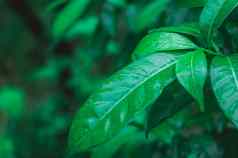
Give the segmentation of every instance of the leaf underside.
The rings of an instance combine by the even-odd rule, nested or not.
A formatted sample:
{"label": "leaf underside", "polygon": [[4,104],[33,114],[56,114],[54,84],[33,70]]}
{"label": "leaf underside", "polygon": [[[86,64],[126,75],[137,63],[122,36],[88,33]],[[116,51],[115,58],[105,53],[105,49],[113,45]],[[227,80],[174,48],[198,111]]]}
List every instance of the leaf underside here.
{"label": "leaf underside", "polygon": [[164,122],[165,121],[174,115],[179,111],[189,106],[186,105],[188,105],[193,101],[189,94],[185,91],[183,87],[176,81],[166,87],[162,93],[156,101],[150,108],[147,115],[146,124],[146,134],[148,135],[151,130],[156,127],[160,125],[160,123]]}

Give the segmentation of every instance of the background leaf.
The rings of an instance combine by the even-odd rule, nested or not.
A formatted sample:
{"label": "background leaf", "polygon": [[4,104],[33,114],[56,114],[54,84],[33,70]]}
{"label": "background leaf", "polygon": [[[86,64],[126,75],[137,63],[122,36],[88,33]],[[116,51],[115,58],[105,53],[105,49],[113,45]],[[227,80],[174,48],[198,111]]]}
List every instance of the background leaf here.
{"label": "background leaf", "polygon": [[62,37],[65,32],[77,19],[77,18],[81,16],[81,15],[85,10],[87,6],[90,2],[90,0],[71,0],[62,11],[55,19],[54,24],[53,22],[53,27],[52,29],[53,35],[55,38],[59,38]]}
{"label": "background leaf", "polygon": [[192,8],[197,7],[201,7],[205,5],[207,1],[208,0],[176,0],[177,5],[180,7]]}
{"label": "background leaf", "polygon": [[26,99],[25,96],[24,92],[21,90],[16,88],[6,87],[2,87],[0,90],[0,111],[2,111],[6,113],[9,117],[14,119],[15,118],[19,118],[22,114],[24,112],[25,100]]}
{"label": "background leaf", "polygon": [[222,157],[222,152],[221,152],[219,147],[217,143],[216,142],[215,138],[212,137],[208,135],[200,135],[193,137],[190,141],[189,139],[189,143],[186,144],[187,148],[189,148],[188,153],[189,151],[189,158],[211,158],[215,157],[220,158]]}
{"label": "background leaf", "polygon": [[14,151],[14,146],[12,140],[7,137],[1,136],[0,134],[0,153],[1,157],[8,158],[15,158]]}
{"label": "background leaf", "polygon": [[125,7],[126,3],[127,4],[126,0],[107,0],[108,2],[118,7]]}
{"label": "background leaf", "polygon": [[67,31],[65,36],[66,36],[67,39],[71,39],[71,40],[76,38],[80,36],[80,35],[84,35],[88,36],[92,35],[95,31],[98,25],[99,21],[98,17],[94,16],[89,16],[91,17],[88,17],[84,19],[82,19],[78,21]]}
{"label": "background leaf", "polygon": [[153,0],[153,2],[152,2],[146,6],[145,6],[137,17],[135,21],[135,30],[138,32],[144,29],[153,23],[165,9],[169,1],[170,0]]}

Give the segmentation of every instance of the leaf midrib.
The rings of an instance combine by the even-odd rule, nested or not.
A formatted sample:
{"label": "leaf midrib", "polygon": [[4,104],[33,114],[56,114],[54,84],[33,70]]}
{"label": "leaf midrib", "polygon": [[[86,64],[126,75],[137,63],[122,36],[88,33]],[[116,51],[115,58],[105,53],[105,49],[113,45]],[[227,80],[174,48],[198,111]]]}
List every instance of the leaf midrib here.
{"label": "leaf midrib", "polygon": [[[190,63],[191,69],[191,73],[192,79],[195,83],[194,69],[194,65],[193,67],[194,63],[194,59],[195,53],[193,53],[190,61],[191,61]],[[194,86],[192,86],[193,88],[192,89],[194,90]],[[192,85],[194,85],[193,83]]]}
{"label": "leaf midrib", "polygon": [[[113,111],[114,108],[129,95],[136,89],[142,85],[142,84],[146,82],[150,79],[155,76],[159,73],[165,70],[176,63],[178,61],[175,58],[170,60],[174,60],[175,61],[171,61],[171,63],[167,65],[163,68],[162,69],[158,69],[158,71],[156,68],[155,72],[152,72],[151,75],[143,80],[142,80],[140,84],[136,84],[138,85],[136,86],[130,90],[115,103],[102,117],[98,119],[97,124],[95,127],[99,126],[98,125],[98,122],[102,121],[111,111]],[[85,134],[83,137],[79,138],[78,142],[80,142],[77,144],[81,144],[81,143],[86,136],[86,134],[87,136],[90,130],[91,132],[91,129],[89,129]],[[99,144],[94,145],[96,146]]]}
{"label": "leaf midrib", "polygon": [[[231,6],[229,12],[225,12],[226,17],[230,15],[228,14],[232,14],[230,13],[237,7],[238,3],[237,1],[233,6],[232,4],[232,8]],[[225,7],[228,2],[227,0],[224,2],[224,4],[221,9],[225,10],[223,9],[227,8]],[[216,15],[220,16],[221,15],[225,15],[221,13],[223,12],[218,12],[218,14]],[[223,23],[218,23],[220,25]],[[217,19],[217,18],[216,17],[216,19]]]}
{"label": "leaf midrib", "polygon": [[236,87],[236,88],[238,92],[238,79],[236,75],[234,67],[230,58],[231,57],[226,57],[227,60],[229,65],[230,65],[231,70],[232,74]]}
{"label": "leaf midrib", "polygon": [[[212,32],[215,22],[221,13],[221,10],[223,10],[226,4],[227,3],[229,3],[225,0],[223,4],[222,3],[221,7],[219,7],[218,11],[214,18],[213,22],[211,23],[211,27],[209,29],[208,36],[208,40],[211,38],[212,34]],[[235,7],[236,9],[237,5],[238,4],[234,5],[231,10],[231,11],[234,10]]]}
{"label": "leaf midrib", "polygon": [[223,7],[226,2],[224,2],[223,5],[220,6],[217,13],[214,18],[209,28],[208,35],[208,39],[209,41],[212,35],[213,27],[215,23],[215,22],[218,17],[220,10],[222,10]]}
{"label": "leaf midrib", "polygon": [[150,79],[155,76],[159,73],[165,70],[176,63],[176,60],[175,60],[163,68],[162,69],[158,69],[158,71],[156,68],[155,72],[152,72],[151,75],[148,76],[148,77],[141,81],[141,83],[136,85],[135,87],[131,89],[114,104],[108,111],[108,112],[105,113],[99,120],[99,121],[104,119],[116,106],[128,96],[135,90]]}

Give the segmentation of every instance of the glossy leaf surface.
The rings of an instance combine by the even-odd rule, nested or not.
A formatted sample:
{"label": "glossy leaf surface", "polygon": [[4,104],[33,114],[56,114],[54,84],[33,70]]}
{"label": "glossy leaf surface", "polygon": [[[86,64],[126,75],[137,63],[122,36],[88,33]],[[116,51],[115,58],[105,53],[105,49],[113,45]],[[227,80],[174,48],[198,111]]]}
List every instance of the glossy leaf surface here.
{"label": "glossy leaf surface", "polygon": [[204,97],[203,90],[207,75],[207,63],[205,54],[200,50],[196,50],[196,51],[185,54],[184,56],[179,59],[176,65],[176,74],[179,81],[182,85],[195,99],[198,103],[200,107],[201,110],[204,111]]}
{"label": "glossy leaf surface", "polygon": [[191,41],[187,38],[181,35],[176,33],[160,32],[153,32],[151,33],[150,33],[142,39],[136,48],[133,53],[133,57],[136,58],[140,58],[158,52],[164,52],[175,51],[188,50],[197,48],[197,46]]}
{"label": "glossy leaf surface", "polygon": [[196,37],[201,37],[201,34],[199,24],[195,23],[190,23],[186,24],[175,26],[162,27],[157,29],[154,29],[150,31],[151,33],[154,32],[166,32],[177,33],[181,34],[188,35]]}
{"label": "glossy leaf surface", "polygon": [[165,86],[175,79],[174,69],[177,57],[175,55],[163,54],[154,54],[131,64],[114,75],[109,79],[90,97],[82,108],[78,113],[74,121],[70,132],[69,141],[69,145],[72,152],[83,151],[107,141],[118,133],[123,128],[127,125],[129,121],[133,119],[137,113],[142,111],[156,99],[160,94]]}
{"label": "glossy leaf surface", "polygon": [[213,34],[216,29],[218,29],[225,19],[233,10],[238,4],[238,0],[208,0],[208,1],[203,10],[201,14],[200,20],[200,24],[203,32],[207,39],[209,43],[212,39]]}
{"label": "glossy leaf surface", "polygon": [[233,55],[235,56],[225,57],[215,57],[212,62],[211,71],[211,79],[214,92],[222,109],[228,118],[234,123],[237,128],[238,126],[238,55]]}
{"label": "glossy leaf surface", "polygon": [[83,13],[87,6],[90,2],[90,0],[73,0],[69,2],[69,3],[61,12],[56,18],[53,24],[53,36],[56,38],[62,37],[66,30],[76,21],[78,17],[80,17],[82,13]]}

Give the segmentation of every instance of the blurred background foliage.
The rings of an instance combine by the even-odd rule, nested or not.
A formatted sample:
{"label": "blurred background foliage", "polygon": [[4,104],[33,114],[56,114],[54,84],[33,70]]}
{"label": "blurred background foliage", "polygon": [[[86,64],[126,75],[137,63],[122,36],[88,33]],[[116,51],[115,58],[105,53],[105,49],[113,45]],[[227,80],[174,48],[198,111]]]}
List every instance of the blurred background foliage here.
{"label": "blurred background foliage", "polygon": [[[66,156],[68,131],[75,112],[90,94],[103,80],[122,67],[128,64],[131,60],[131,53],[141,38],[151,29],[163,26],[177,25],[186,22],[193,22],[198,20],[201,9],[206,0],[86,0],[34,0],[0,0],[0,110],[0,158],[60,158]],[[127,158],[132,157],[195,158],[225,157],[232,158],[237,158],[238,133],[230,129],[222,129],[225,120],[218,110],[215,115],[207,116],[199,114],[196,118],[190,119],[191,112],[182,111],[183,115],[178,114],[170,119],[169,123],[165,123],[160,126],[156,138],[148,141],[136,127],[129,127],[116,138],[103,146],[83,155],[84,157],[103,158],[112,157]],[[231,21],[224,26],[228,30],[227,34],[238,34],[237,21]],[[232,42],[237,51],[238,36],[233,36]],[[165,95],[162,104],[166,106],[170,97]],[[181,127],[185,125],[189,132],[184,133]],[[230,18],[238,16],[236,10]],[[190,124],[197,125],[191,129]],[[177,137],[178,132],[183,134]],[[209,118],[214,116],[216,119]],[[139,123],[135,125],[140,127]]]}

